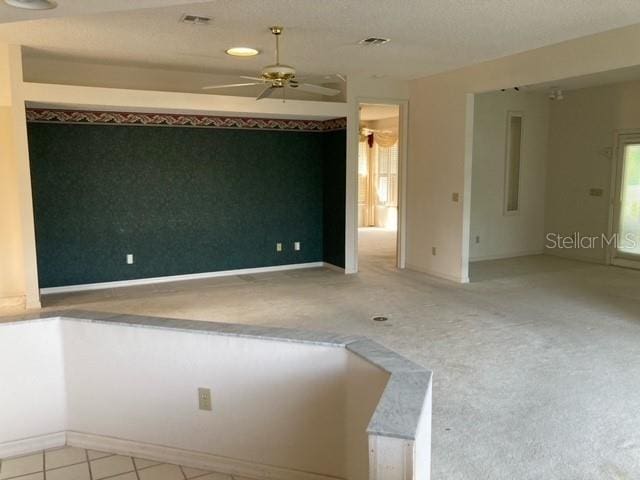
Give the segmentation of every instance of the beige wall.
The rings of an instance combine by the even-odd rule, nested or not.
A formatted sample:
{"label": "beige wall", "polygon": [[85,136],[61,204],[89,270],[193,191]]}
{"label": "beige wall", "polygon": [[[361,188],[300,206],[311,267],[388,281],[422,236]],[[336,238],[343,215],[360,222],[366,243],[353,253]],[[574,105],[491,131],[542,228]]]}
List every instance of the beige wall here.
{"label": "beige wall", "polygon": [[0,47],[0,99],[2,103],[1,111],[0,138],[2,142],[0,149],[0,228],[0,308],[12,307],[24,305],[30,308],[38,308],[40,304],[38,287],[34,229],[25,114],[22,93],[22,68],[20,47],[3,44]]}
{"label": "beige wall", "polygon": [[[545,170],[547,158],[547,140],[550,102],[545,92],[518,92],[510,90],[503,92],[497,92],[476,95],[475,102],[471,200],[470,260],[479,260],[510,257],[527,254],[542,253],[544,241]],[[521,150],[519,201],[519,212],[512,214],[504,214],[507,117],[509,111],[516,111],[523,114],[523,132]]]}
{"label": "beige wall", "polygon": [[18,184],[15,180],[18,174],[12,150],[11,108],[3,105],[0,109],[0,308],[18,306],[23,304],[25,299],[23,267],[22,262],[22,244]]}
{"label": "beige wall", "polygon": [[[231,84],[243,81],[238,76],[228,75],[216,75],[207,73],[116,65],[71,61],[56,60],[26,56],[24,60],[24,78],[26,82],[130,89],[196,93],[206,93],[202,90],[202,86]],[[220,95],[245,96],[254,98],[264,89],[263,85],[238,88],[217,89],[207,93]],[[292,99],[339,102],[344,102],[345,96],[322,97],[293,90],[286,93]],[[344,85],[338,84],[336,88],[342,89]]]}
{"label": "beige wall", "polygon": [[[410,85],[410,108],[407,240],[407,265],[412,268],[457,281],[468,281],[468,270],[470,213],[471,167],[473,136],[473,93],[493,91],[501,88],[538,83],[640,64],[640,49],[628,47],[640,43],[640,24],[590,36],[433,76],[412,81]],[[454,191],[462,194],[459,202],[451,201]],[[437,248],[436,256],[432,255],[432,246]]]}
{"label": "beige wall", "polygon": [[[614,145],[616,131],[630,129],[640,129],[640,81],[576,90],[565,92],[565,100],[551,102],[551,111],[549,136],[548,193],[546,217],[546,231],[568,235],[578,231],[583,236],[592,235],[598,236],[608,231],[612,163],[611,150]],[[551,252],[558,255],[598,262],[606,262],[606,250],[597,246],[589,249],[556,249]],[[590,196],[589,191],[592,187],[604,190],[602,196]]]}

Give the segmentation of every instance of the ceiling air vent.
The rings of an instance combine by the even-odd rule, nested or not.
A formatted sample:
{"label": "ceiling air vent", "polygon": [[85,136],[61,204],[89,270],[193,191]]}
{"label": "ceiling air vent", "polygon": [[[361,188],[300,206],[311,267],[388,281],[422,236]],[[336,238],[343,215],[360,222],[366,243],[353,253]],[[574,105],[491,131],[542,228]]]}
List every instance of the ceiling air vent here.
{"label": "ceiling air vent", "polygon": [[359,41],[358,43],[362,45],[365,45],[376,46],[388,43],[391,40],[387,38],[374,37],[370,37]]}
{"label": "ceiling air vent", "polygon": [[199,25],[207,25],[211,22],[211,18],[207,17],[188,14],[184,14],[181,18],[181,22],[188,24]]}

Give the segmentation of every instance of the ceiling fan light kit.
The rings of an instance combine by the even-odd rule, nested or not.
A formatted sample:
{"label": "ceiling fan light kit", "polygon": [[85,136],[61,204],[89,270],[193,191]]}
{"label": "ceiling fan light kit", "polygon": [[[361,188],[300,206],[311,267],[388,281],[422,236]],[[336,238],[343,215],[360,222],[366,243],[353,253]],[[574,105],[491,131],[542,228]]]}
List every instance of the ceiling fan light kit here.
{"label": "ceiling fan light kit", "polygon": [[57,7],[57,2],[50,0],[4,0],[5,4],[17,8],[25,9],[30,10],[45,10],[52,9]]}
{"label": "ceiling fan light kit", "polygon": [[[301,83],[296,80],[296,71],[294,67],[280,63],[280,49],[279,38],[283,31],[283,26],[272,26],[269,29],[276,39],[275,60],[275,64],[265,66],[257,77],[241,76],[242,79],[252,80],[252,82],[220,85],[215,85],[203,87],[206,90],[212,89],[229,88],[260,85],[265,85],[264,90],[257,96],[256,100],[260,100],[271,96],[278,90],[282,90],[282,97],[284,102],[286,89],[291,88],[310,93],[328,96],[338,95],[340,90],[312,84],[305,83]],[[226,53],[233,55],[228,49]],[[257,50],[253,49],[258,54]]]}

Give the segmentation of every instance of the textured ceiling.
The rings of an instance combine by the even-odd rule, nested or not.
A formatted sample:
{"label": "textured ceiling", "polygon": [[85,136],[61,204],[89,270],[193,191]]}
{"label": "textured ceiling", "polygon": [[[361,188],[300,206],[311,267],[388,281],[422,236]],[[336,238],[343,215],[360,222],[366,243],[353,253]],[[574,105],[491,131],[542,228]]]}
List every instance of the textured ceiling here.
{"label": "textured ceiling", "polygon": [[184,4],[193,4],[193,0],[56,0],[59,6],[54,9],[37,11],[14,8],[0,2],[0,23],[4,23],[39,19],[92,14],[114,11],[121,11],[160,7]]}
{"label": "textured ceiling", "polygon": [[[272,60],[273,40],[266,27],[280,23],[286,27],[282,52],[284,62],[292,64],[302,73],[326,74],[333,73],[380,75],[408,78],[422,76],[618,27],[640,22],[640,0],[404,0],[400,1],[360,0],[221,0],[188,4],[175,0],[58,0],[60,8],[49,12],[23,12],[1,5],[0,22],[48,15],[91,14],[79,16],[0,24],[0,39],[29,46],[28,55],[87,60],[92,62],[156,66],[205,72],[252,73]],[[226,56],[223,51],[232,45],[249,45],[261,49],[263,54],[250,59],[237,59]],[[184,12],[214,17],[211,26],[190,26],[177,21]],[[391,44],[375,47],[358,46],[357,41],[368,36],[391,37]],[[131,10],[133,5],[154,8]],[[96,15],[100,9],[112,11]]]}

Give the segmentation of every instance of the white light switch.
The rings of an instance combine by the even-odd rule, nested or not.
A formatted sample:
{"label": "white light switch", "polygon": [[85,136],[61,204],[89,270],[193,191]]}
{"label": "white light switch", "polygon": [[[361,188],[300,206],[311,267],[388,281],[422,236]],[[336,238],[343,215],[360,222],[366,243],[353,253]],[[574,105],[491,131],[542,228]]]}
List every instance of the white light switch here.
{"label": "white light switch", "polygon": [[276,250],[277,252],[281,252],[282,250],[282,243],[278,242],[276,245]]}
{"label": "white light switch", "polygon": [[133,254],[127,254],[126,257],[126,263],[129,264],[133,264],[134,262],[134,258]]}
{"label": "white light switch", "polygon": [[300,251],[301,248],[300,243],[301,242],[294,242],[294,250],[296,251]]}

